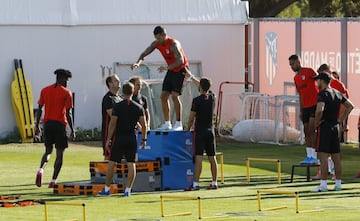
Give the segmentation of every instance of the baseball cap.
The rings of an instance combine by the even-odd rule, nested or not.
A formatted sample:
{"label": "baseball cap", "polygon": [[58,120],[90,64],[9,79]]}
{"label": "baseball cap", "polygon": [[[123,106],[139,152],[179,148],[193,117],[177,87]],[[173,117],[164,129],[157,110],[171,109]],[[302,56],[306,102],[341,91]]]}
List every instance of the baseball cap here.
{"label": "baseball cap", "polygon": [[321,72],[323,73],[320,73],[316,76],[313,77],[314,80],[319,80],[317,79],[328,81],[326,82],[330,82],[331,80],[331,78],[329,74],[327,73]]}

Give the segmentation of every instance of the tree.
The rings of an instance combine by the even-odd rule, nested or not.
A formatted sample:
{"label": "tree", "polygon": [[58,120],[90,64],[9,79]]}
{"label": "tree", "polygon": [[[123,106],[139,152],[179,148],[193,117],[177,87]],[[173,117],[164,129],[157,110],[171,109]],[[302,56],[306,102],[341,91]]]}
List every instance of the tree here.
{"label": "tree", "polygon": [[250,12],[250,17],[273,17],[277,16],[282,17],[356,17],[360,16],[360,0],[249,0]]}

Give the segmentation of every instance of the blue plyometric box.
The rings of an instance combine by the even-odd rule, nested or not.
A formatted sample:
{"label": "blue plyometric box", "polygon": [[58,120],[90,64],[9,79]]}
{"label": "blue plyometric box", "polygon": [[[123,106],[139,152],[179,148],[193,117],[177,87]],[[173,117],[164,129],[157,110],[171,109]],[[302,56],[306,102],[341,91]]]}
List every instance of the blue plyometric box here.
{"label": "blue plyometric box", "polygon": [[164,158],[162,161],[162,190],[175,190],[184,189],[191,185],[192,185],[194,173],[194,164],[192,160],[180,161],[173,161],[168,159],[170,158]]}
{"label": "blue plyometric box", "polygon": [[[172,160],[178,161],[191,160],[193,159],[194,150],[193,145],[193,136],[192,132],[184,131],[160,131],[152,130],[148,132],[147,141],[147,146],[143,149],[139,147],[138,152],[138,157],[139,161],[156,160],[160,158],[168,157]],[[142,137],[140,134],[138,137],[138,143],[140,144]]]}
{"label": "blue plyometric box", "polygon": [[147,161],[156,160],[162,156],[163,147],[162,145],[163,135],[160,131],[156,131],[150,130],[152,131],[148,131],[147,138],[147,144],[143,150],[140,146],[140,145],[142,137],[140,133],[137,137],[139,146],[138,149],[138,160],[141,161]]}

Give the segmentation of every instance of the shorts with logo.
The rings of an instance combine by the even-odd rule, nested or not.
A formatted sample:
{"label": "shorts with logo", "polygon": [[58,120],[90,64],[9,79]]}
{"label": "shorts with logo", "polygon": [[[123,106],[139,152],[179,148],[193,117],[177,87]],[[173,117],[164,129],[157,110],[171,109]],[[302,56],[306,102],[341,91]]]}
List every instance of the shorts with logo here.
{"label": "shorts with logo", "polygon": [[136,135],[134,134],[129,134],[127,135],[117,135],[111,151],[111,153],[110,160],[116,162],[120,163],[122,158],[125,157],[126,161],[129,162],[135,162],[135,158],[137,150],[137,142]]}
{"label": "shorts with logo", "polygon": [[317,152],[329,153],[330,154],[339,153],[340,151],[340,144],[338,134],[339,136],[338,129],[338,125],[331,126],[323,124],[318,127],[317,130],[317,139],[316,148]]}
{"label": "shorts with logo", "polygon": [[315,116],[316,106],[317,105],[306,108],[303,108],[302,111],[302,122],[304,123],[308,123],[310,118],[312,117],[313,119]]}
{"label": "shorts with logo", "polygon": [[176,72],[169,70],[168,70],[164,79],[162,87],[162,91],[175,92],[179,93],[181,95],[183,84],[185,76],[185,68],[178,72]]}
{"label": "shorts with logo", "polygon": [[215,142],[215,138],[213,129],[205,129],[199,130],[199,129],[194,132],[195,156],[196,155],[203,155],[204,151],[206,152],[207,156],[215,156],[216,151]]}
{"label": "shorts with logo", "polygon": [[66,126],[59,122],[60,121],[49,120],[45,122],[44,129],[44,142],[46,147],[51,147],[54,143],[56,148],[64,149],[68,147],[68,138],[66,132]]}

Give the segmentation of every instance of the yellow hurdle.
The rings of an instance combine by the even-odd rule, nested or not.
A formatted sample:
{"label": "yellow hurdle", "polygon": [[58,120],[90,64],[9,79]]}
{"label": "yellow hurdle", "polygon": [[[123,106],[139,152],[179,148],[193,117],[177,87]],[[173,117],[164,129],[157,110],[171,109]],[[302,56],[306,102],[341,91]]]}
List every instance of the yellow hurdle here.
{"label": "yellow hurdle", "polygon": [[[50,205],[68,206],[82,206],[83,220],[84,221],[86,221],[86,212],[85,205],[86,207],[85,203],[71,203],[55,202],[45,202],[44,204],[45,220],[46,221],[48,221],[48,210],[47,206]],[[78,219],[76,219],[71,220],[74,221]]]}
{"label": "yellow hurdle", "polygon": [[289,191],[271,190],[257,190],[258,209],[260,211],[276,210],[278,209],[287,208],[287,205],[277,206],[279,207],[263,208],[261,206],[261,193],[271,194],[284,195],[295,195],[295,209],[296,213],[302,213],[319,212],[324,210],[313,210],[299,211],[299,192],[295,191]]}
{"label": "yellow hurdle", "polygon": [[202,209],[201,198],[198,196],[186,196],[168,195],[160,195],[160,202],[161,216],[164,217],[183,216],[190,215],[193,213],[191,212],[186,212],[169,214],[165,214],[164,207],[164,199],[170,199],[189,200],[197,200],[198,212],[198,219],[211,219],[228,217],[227,215],[223,216],[215,216],[203,217],[202,214]]}
{"label": "yellow hurdle", "polygon": [[170,214],[165,214],[164,209],[164,199],[173,199],[190,200],[198,200],[198,210],[199,220],[201,216],[201,206],[200,197],[190,196],[186,196],[168,195],[160,195],[160,200],[161,216],[164,217],[181,216],[191,215],[193,213],[191,212],[176,213]]}
{"label": "yellow hurdle", "polygon": [[247,158],[246,161],[246,178],[248,183],[250,183],[250,161],[265,162],[276,163],[277,165],[277,178],[278,184],[281,184],[281,163],[279,159],[274,159],[256,158]]}
{"label": "yellow hurdle", "polygon": [[[221,181],[222,185],[225,181],[223,180],[225,179],[224,174],[224,161],[223,152],[216,152],[215,156],[218,157],[219,157],[220,163],[220,167]],[[207,156],[205,152],[203,155],[206,156]]]}

